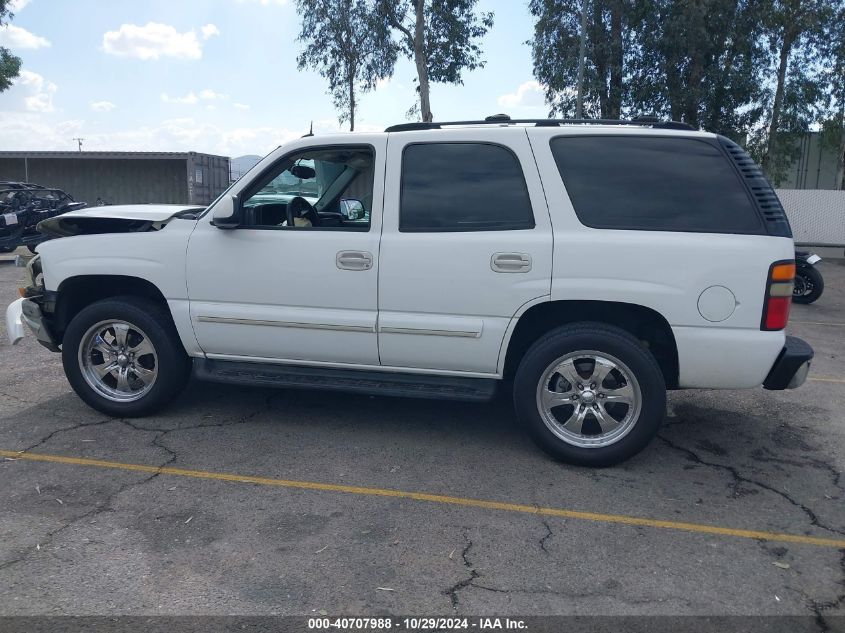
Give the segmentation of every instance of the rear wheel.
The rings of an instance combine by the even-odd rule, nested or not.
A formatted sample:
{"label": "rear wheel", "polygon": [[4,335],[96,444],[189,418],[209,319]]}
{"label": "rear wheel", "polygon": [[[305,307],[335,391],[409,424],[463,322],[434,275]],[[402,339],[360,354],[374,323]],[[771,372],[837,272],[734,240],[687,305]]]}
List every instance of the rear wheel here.
{"label": "rear wheel", "polygon": [[811,266],[797,268],[794,282],[793,295],[793,302],[801,304],[809,304],[814,302],[821,296],[824,289],[824,282],[821,273]]}
{"label": "rear wheel", "polygon": [[169,315],[159,303],[136,297],[118,297],[97,302],[87,307],[75,316],[64,335],[62,347],[63,366],[71,386],[84,401],[95,409],[112,416],[129,417],[146,415],[160,409],[179,393],[186,383],[192,363],[185,353]]}
{"label": "rear wheel", "polygon": [[666,391],[662,372],[650,352],[630,334],[616,327],[595,323],[578,323],[556,328],[538,340],[523,357],[514,379],[514,400],[517,414],[535,441],[552,456],[573,464],[593,466],[608,466],[626,460],[644,448],[657,432],[665,411]]}

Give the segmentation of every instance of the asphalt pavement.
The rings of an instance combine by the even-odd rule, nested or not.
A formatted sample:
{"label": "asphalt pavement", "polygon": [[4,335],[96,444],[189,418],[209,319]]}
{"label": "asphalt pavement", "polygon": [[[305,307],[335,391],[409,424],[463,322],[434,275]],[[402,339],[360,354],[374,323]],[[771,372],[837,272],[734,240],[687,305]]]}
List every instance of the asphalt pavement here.
{"label": "asphalt pavement", "polygon": [[[39,346],[31,335],[13,348],[0,328],[0,615],[299,614],[493,614],[802,615],[830,631],[845,609],[845,262],[830,260],[820,265],[828,287],[818,304],[794,307],[789,332],[806,339],[817,352],[808,382],[797,391],[691,391],[670,393],[667,417],[658,438],[640,455],[618,467],[596,470],[555,463],[531,443],[515,423],[506,397],[486,405],[211,385],[194,382],[166,412],[144,419],[111,419],[91,410],[72,393],[63,375],[59,356]],[[23,271],[0,256],[0,305],[15,300]]]}

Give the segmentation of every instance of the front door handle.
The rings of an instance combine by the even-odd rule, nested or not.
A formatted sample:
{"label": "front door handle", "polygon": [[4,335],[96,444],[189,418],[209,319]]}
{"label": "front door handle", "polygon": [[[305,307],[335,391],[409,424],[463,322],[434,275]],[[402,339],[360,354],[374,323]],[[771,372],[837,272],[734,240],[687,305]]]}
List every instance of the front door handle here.
{"label": "front door handle", "polygon": [[354,251],[341,251],[337,253],[336,260],[337,268],[342,270],[363,271],[372,269],[373,263],[373,256],[370,252]]}
{"label": "front door handle", "polygon": [[530,255],[522,253],[494,253],[491,259],[491,267],[494,272],[507,273],[522,273],[529,272],[532,267],[532,260]]}

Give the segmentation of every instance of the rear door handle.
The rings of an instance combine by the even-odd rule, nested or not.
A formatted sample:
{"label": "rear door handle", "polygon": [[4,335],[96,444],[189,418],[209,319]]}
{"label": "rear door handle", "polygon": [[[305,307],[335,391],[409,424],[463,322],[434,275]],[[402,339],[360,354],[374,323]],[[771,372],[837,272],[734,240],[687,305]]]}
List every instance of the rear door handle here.
{"label": "rear door handle", "polygon": [[373,256],[370,252],[354,251],[341,251],[337,253],[336,260],[337,268],[342,270],[363,271],[372,269],[373,263]]}
{"label": "rear door handle", "polygon": [[532,260],[530,255],[522,253],[494,253],[491,259],[491,268],[494,272],[507,273],[525,273],[530,271],[532,267]]}

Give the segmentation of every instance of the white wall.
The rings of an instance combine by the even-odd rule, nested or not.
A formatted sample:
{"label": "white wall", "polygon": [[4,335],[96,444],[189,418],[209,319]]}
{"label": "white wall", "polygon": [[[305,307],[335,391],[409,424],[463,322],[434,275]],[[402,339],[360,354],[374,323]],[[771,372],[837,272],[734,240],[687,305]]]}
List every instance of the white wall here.
{"label": "white wall", "polygon": [[792,228],[796,244],[838,247],[845,247],[845,190],[808,190],[778,189],[776,192],[783,205]]}

